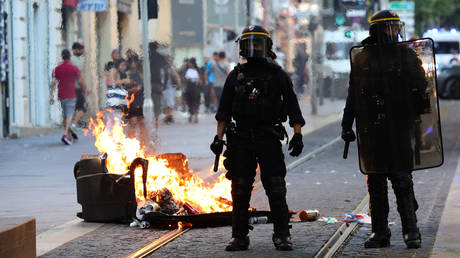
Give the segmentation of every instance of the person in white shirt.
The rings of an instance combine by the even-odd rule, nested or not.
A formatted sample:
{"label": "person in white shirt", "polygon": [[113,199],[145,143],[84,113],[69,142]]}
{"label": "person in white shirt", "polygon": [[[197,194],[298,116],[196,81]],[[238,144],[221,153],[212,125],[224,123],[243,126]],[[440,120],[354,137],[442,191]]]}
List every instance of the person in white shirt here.
{"label": "person in white shirt", "polygon": [[198,123],[198,113],[200,101],[200,88],[199,84],[201,83],[200,75],[198,69],[195,58],[191,58],[188,63],[188,67],[184,76],[186,83],[185,96],[189,111],[190,114],[189,121],[190,122]]}

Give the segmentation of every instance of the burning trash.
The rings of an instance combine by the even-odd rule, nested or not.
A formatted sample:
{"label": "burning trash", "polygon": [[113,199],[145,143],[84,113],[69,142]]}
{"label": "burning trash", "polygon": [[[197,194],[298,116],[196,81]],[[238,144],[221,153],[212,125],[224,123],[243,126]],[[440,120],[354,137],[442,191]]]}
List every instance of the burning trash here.
{"label": "burning trash", "polygon": [[[214,182],[207,182],[193,173],[188,167],[187,158],[181,153],[169,153],[158,155],[148,155],[139,141],[133,138],[128,138],[124,132],[124,125],[118,117],[106,117],[100,112],[95,120],[90,119],[89,130],[84,133],[91,133],[95,138],[95,145],[101,155],[85,155],[75,164],[74,173],[77,183],[77,198],[83,209],[76,215],[88,222],[106,222],[129,223],[131,227],[148,228],[167,228],[176,227],[180,224],[191,224],[195,227],[206,227],[231,225],[232,213],[231,182],[225,178],[225,174],[221,174]],[[271,216],[269,211],[257,211],[253,208],[250,212],[250,217],[258,217],[257,222],[252,223],[271,223]]]}

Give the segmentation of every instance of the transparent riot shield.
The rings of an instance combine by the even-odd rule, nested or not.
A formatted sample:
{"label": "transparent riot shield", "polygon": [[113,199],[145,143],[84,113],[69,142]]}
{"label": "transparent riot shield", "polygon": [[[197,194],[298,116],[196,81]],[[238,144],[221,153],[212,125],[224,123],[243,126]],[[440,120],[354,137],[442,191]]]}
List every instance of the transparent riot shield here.
{"label": "transparent riot shield", "polygon": [[364,174],[379,173],[385,174],[429,168],[439,166],[443,163],[443,153],[437,90],[436,83],[436,74],[433,43],[433,39],[418,39],[420,40],[402,42],[389,45],[371,45],[354,47],[350,50],[351,64],[351,84],[353,92],[360,165],[360,169]]}

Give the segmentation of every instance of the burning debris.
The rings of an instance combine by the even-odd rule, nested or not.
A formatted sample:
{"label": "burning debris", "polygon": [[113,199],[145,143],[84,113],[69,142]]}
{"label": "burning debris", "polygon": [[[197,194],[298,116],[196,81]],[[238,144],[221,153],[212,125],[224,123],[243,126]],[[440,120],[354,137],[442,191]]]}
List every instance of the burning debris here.
{"label": "burning debris", "polygon": [[190,216],[202,215],[210,213],[225,213],[230,211],[232,206],[231,197],[231,183],[226,179],[224,174],[220,175],[214,182],[206,182],[195,174],[188,167],[188,161],[183,153],[169,153],[158,155],[147,154],[137,139],[127,137],[124,132],[124,125],[118,117],[107,117],[111,112],[100,112],[95,120],[90,119],[89,130],[85,133],[91,133],[95,138],[95,145],[102,155],[82,155],[81,159],[75,166],[74,172],[77,183],[78,202],[82,205],[82,212],[77,215],[87,221],[102,222],[121,222],[125,223],[133,221],[130,225],[145,228],[158,224],[154,221],[160,216],[159,221],[174,220]]}

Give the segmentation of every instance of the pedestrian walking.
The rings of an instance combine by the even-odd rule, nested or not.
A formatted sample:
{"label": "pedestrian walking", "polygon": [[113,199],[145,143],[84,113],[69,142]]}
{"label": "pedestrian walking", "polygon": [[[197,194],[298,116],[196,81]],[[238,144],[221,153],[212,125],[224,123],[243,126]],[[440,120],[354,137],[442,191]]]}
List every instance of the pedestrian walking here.
{"label": "pedestrian walking", "polygon": [[[163,101],[165,109],[164,110],[165,115],[166,115],[164,119],[164,123],[169,124],[174,123],[173,115],[175,104],[176,90],[181,87],[181,80],[179,75],[175,69],[173,65],[171,57],[167,56],[166,60],[167,60],[168,67],[167,71],[162,69],[162,78],[164,81],[167,77],[167,82],[163,83],[165,85],[165,89],[163,91]],[[164,72],[168,73],[168,76],[165,76]]]}
{"label": "pedestrian walking", "polygon": [[[347,99],[342,121],[342,139],[347,142],[355,141],[356,137],[352,127],[355,117],[361,171],[367,175],[367,187],[369,194],[369,207],[372,224],[372,233],[364,244],[365,248],[378,248],[390,246],[391,231],[388,225],[388,215],[389,211],[387,181],[390,180],[396,197],[397,207],[401,219],[403,239],[408,248],[421,248],[421,236],[417,223],[416,213],[418,206],[413,187],[412,170],[442,165],[442,144],[440,140],[439,116],[433,110],[437,110],[436,97],[432,92],[427,90],[428,85],[435,85],[434,81],[429,83],[419,55],[427,55],[423,51],[431,50],[430,59],[434,60],[432,42],[414,42],[426,47],[416,47],[410,42],[405,42],[404,24],[394,11],[382,10],[374,14],[370,20],[369,37],[361,41],[362,45],[352,48],[350,56],[352,65]],[[426,123],[431,129],[431,142],[435,150],[427,156],[421,155],[421,145],[424,134],[422,128]],[[432,122],[438,120],[438,124]]]}
{"label": "pedestrian walking", "polygon": [[70,50],[64,49],[61,54],[63,62],[55,68],[52,75],[53,79],[50,86],[50,104],[54,104],[54,94],[57,84],[58,92],[58,99],[61,105],[65,129],[65,133],[61,137],[62,142],[68,145],[72,144],[72,138],[70,130],[72,119],[75,109],[76,102],[75,83],[78,82],[83,92],[86,93],[87,89],[86,85],[80,74],[79,68],[75,66],[70,62],[71,57]]}
{"label": "pedestrian walking", "polygon": [[189,120],[190,123],[198,123],[198,114],[200,102],[200,76],[196,62],[195,58],[191,58],[188,63],[188,69],[187,69],[184,77],[186,82],[185,96],[189,112],[190,113]]}
{"label": "pedestrian walking", "polygon": [[[78,139],[78,135],[76,133],[76,129],[78,124],[83,117],[87,111],[87,103],[85,98],[85,94],[83,94],[83,91],[79,83],[76,83],[76,99],[75,112],[73,116],[70,131],[74,139]],[[83,79],[87,77],[84,75],[85,68],[84,45],[78,42],[74,42],[72,46],[72,52],[71,63],[76,66],[77,66]],[[88,91],[85,93],[87,94],[90,92]]]}
{"label": "pedestrian walking", "polygon": [[306,48],[304,44],[301,44],[301,45],[297,47],[297,53],[293,61],[293,65],[295,70],[295,89],[297,94],[301,94],[302,95],[304,94],[305,72],[306,65],[309,57],[307,53],[305,48]]}
{"label": "pedestrian walking", "polygon": [[[161,113],[162,105],[161,107],[162,96],[162,92],[165,86],[162,82],[161,77],[161,69],[167,70],[168,66],[166,60],[164,56],[157,52],[158,46],[158,42],[149,42],[149,55],[151,82],[151,96],[153,103],[154,107],[154,111],[155,127],[158,128],[158,120]],[[168,79],[168,73],[166,73],[165,83]]]}
{"label": "pedestrian walking", "polygon": [[[205,58],[204,63],[204,85],[203,89],[205,101],[205,104],[206,112],[215,112],[217,108],[218,102],[216,100],[215,93],[213,88],[214,78],[214,73],[212,68],[218,57],[218,52],[214,52],[212,55],[211,59]],[[213,106],[210,105],[212,104]]]}
{"label": "pedestrian walking", "polygon": [[[145,147],[148,141],[149,137],[148,132],[145,125],[143,112],[144,96],[143,78],[140,74],[138,58],[131,56],[127,63],[129,67],[128,74],[129,83],[125,86],[128,93],[128,102],[126,108],[124,112],[128,121],[128,137],[132,138],[136,138],[140,140],[141,145]],[[136,137],[137,133],[137,129],[139,129],[139,135],[140,136]]]}
{"label": "pedestrian walking", "polygon": [[212,67],[212,68],[214,75],[214,86],[213,86],[217,101],[221,101],[220,100],[225,82],[226,79],[230,71],[229,65],[226,60],[226,55],[224,51],[220,51],[218,55],[218,58]]}
{"label": "pedestrian walking", "polygon": [[[302,152],[303,146],[301,128],[305,123],[289,76],[278,65],[268,62],[267,58],[275,58],[272,49],[272,41],[266,29],[260,26],[249,26],[244,29],[239,39],[239,52],[241,56],[247,59],[247,63],[238,65],[229,75],[225,82],[224,88],[217,113],[215,117],[217,121],[217,133],[210,147],[216,155],[221,155],[224,143],[223,136],[226,129],[226,146],[224,166],[228,170],[226,177],[231,180],[233,205],[232,214],[232,239],[225,250],[230,251],[246,250],[249,246],[248,227],[249,216],[248,211],[257,165],[260,167],[262,183],[268,197],[274,228],[272,239],[277,250],[292,250],[292,244],[289,229],[289,219],[288,208],[286,200],[286,184],[285,180],[286,168],[280,140],[284,139],[286,132],[282,124],[289,116],[289,125],[294,128],[294,135],[289,144],[290,155],[297,156]],[[236,128],[231,127],[233,118],[236,123]]]}

